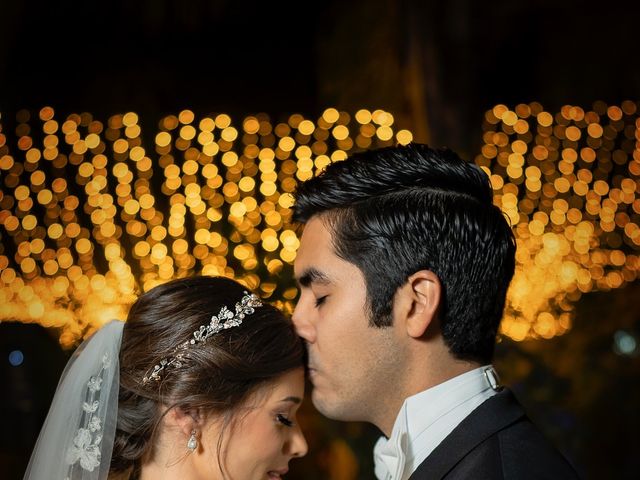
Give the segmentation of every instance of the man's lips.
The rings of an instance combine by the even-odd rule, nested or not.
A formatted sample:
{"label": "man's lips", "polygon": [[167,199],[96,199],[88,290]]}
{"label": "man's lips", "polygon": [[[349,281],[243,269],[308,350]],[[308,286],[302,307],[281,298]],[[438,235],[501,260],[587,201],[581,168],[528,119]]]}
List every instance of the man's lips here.
{"label": "man's lips", "polygon": [[313,386],[315,386],[315,382],[317,381],[319,375],[319,371],[315,368],[312,367],[308,368],[308,377]]}

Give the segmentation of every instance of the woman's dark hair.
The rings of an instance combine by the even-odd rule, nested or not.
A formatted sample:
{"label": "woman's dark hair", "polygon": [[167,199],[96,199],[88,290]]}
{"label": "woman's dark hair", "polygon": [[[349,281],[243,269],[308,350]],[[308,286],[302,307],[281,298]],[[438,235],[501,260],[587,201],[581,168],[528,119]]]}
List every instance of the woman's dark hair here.
{"label": "woman's dark hair", "polygon": [[391,325],[393,298],[398,288],[406,283],[409,276],[422,269],[430,270],[439,277],[443,290],[439,316],[443,339],[456,358],[486,363],[492,358],[497,330],[504,309],[506,293],[515,268],[515,240],[510,226],[502,213],[492,202],[492,189],[487,175],[476,165],[465,162],[450,150],[435,150],[419,143],[358,153],[343,161],[332,164],[320,175],[301,184],[296,193],[294,220],[305,224],[313,217],[320,217],[331,231],[333,248],[337,255],[360,269],[365,279],[371,326],[384,327]]}
{"label": "woman's dark hair", "polygon": [[159,425],[166,410],[163,406],[182,408],[186,411],[194,409],[223,415],[227,424],[244,401],[261,386],[287,372],[304,365],[304,346],[288,319],[277,308],[266,304],[255,308],[254,313],[245,316],[241,325],[224,330],[212,336],[203,344],[197,344],[188,350],[187,359],[181,367],[163,371],[160,380],[143,383],[143,378],[162,359],[171,355],[174,348],[193,337],[193,332],[205,325],[226,306],[233,312],[235,305],[244,296],[246,288],[232,280],[220,277],[195,277],[172,281],[156,287],[139,297],[131,308],[124,329],[120,353],[120,383],[117,425],[110,470],[115,473],[132,470],[132,477],[136,477],[141,466],[141,460],[152,451]]}

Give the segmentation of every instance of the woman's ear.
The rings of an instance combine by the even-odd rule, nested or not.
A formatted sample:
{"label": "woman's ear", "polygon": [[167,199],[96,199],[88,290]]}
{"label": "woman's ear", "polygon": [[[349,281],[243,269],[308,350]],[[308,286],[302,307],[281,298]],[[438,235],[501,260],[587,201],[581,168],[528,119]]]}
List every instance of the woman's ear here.
{"label": "woman's ear", "polygon": [[405,324],[407,333],[411,338],[419,338],[423,336],[429,327],[436,319],[441,300],[442,290],[440,280],[436,274],[428,270],[420,270],[409,277],[407,283],[402,289],[402,293],[405,297],[405,304],[408,305],[406,312]]}
{"label": "woman's ear", "polygon": [[186,410],[178,406],[177,406],[170,409],[165,415],[164,420],[167,425],[176,428],[188,438],[194,430],[199,431],[202,427],[202,417],[198,409],[194,409]]}

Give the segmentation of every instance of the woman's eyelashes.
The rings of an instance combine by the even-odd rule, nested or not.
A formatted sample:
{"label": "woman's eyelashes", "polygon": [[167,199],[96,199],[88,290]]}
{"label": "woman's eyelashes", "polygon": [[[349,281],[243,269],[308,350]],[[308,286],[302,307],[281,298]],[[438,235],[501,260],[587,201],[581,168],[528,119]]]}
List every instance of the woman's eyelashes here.
{"label": "woman's eyelashes", "polygon": [[318,307],[322,305],[325,301],[328,296],[329,295],[326,295],[315,299],[315,306]]}
{"label": "woman's eyelashes", "polygon": [[282,414],[277,414],[276,416],[276,420],[280,423],[288,427],[292,427],[294,424],[286,415]]}

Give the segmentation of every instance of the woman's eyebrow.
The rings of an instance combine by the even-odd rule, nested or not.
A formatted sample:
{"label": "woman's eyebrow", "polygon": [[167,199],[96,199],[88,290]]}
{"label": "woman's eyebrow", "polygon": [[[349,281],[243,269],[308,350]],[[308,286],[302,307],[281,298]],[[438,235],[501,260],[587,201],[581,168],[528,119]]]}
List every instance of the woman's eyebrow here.
{"label": "woman's eyebrow", "polygon": [[302,399],[298,397],[294,396],[289,396],[284,398],[279,402],[288,402],[296,404],[298,404],[302,403]]}

